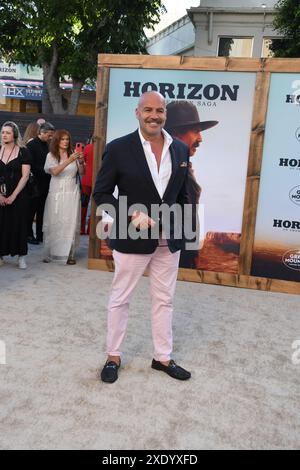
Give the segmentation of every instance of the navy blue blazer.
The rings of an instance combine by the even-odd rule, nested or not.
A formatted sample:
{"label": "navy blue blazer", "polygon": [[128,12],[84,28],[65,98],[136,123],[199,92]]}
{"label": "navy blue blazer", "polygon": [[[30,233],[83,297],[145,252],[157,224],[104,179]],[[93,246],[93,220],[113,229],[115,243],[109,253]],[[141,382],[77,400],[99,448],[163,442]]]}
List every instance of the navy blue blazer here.
{"label": "navy blue blazer", "polygon": [[[160,205],[164,203],[171,206],[177,202],[182,207],[189,202],[187,188],[187,181],[189,158],[189,149],[183,142],[175,138],[170,146],[170,151],[172,163],[172,173],[163,197],[161,198],[154,184],[147,162],[139,135],[138,130],[115,140],[107,144],[104,152],[101,167],[98,173],[93,193],[94,200],[98,206],[102,204],[111,204],[116,212],[109,215],[115,216],[114,223],[117,237],[109,239],[109,246],[113,249],[125,253],[149,254],[154,252],[158,244],[158,239],[147,239],[139,238],[135,240],[129,238],[121,239],[118,228],[120,218],[125,218],[124,213],[120,213],[119,196],[127,196],[127,208],[134,204],[142,204],[147,207],[148,214],[151,218],[151,205],[156,204]],[[171,220],[170,236],[167,241],[170,251],[174,252],[180,250],[183,246],[183,238],[174,238],[174,219]],[[118,189],[118,199],[113,196],[116,185]],[[132,219],[128,215],[127,222],[127,227]]]}

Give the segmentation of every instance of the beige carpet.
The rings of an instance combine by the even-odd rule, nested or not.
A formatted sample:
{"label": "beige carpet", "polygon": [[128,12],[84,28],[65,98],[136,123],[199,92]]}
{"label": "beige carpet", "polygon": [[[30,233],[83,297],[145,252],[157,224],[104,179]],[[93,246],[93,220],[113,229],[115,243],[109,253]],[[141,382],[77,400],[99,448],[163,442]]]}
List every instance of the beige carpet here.
{"label": "beige carpet", "polygon": [[137,289],[132,308],[124,350],[123,364],[118,381],[112,385],[101,383],[97,376],[104,360],[107,294],[112,278],[111,273],[86,270],[87,240],[84,236],[77,266],[61,266],[41,263],[41,247],[31,247],[27,271],[18,270],[13,259],[0,269],[1,328],[0,339],[6,343],[6,365],[0,365],[0,449],[284,449],[299,448],[300,440],[300,366],[292,363],[292,342],[300,337],[299,296],[222,287],[178,281],[174,322],[174,358],[193,373],[189,382],[178,382],[162,373],[151,369],[152,350],[147,279],[143,278]]}

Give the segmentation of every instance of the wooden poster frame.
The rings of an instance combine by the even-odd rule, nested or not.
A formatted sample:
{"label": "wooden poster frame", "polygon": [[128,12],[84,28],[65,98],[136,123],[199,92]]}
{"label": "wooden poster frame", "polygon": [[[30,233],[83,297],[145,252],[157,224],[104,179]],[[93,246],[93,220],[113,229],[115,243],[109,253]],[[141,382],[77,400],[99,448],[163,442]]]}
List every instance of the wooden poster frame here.
{"label": "wooden poster frame", "polygon": [[[256,81],[249,152],[240,249],[239,264],[239,272],[235,274],[191,269],[180,268],[178,275],[179,280],[248,288],[270,291],[300,294],[300,283],[290,281],[250,276],[255,231],[255,227],[264,137],[271,73],[300,73],[300,59],[275,59],[211,57],[207,58],[199,57],[127,55],[99,54],[98,59],[98,72],[96,97],[94,162],[93,173],[93,185],[101,164],[101,160],[106,141],[106,132],[109,86],[109,74],[111,68],[130,68],[149,69],[186,70],[252,72],[256,72]],[[96,214],[96,207],[93,200],[91,215],[88,268],[113,271],[113,261],[99,259],[100,247],[100,241],[96,235],[96,225],[98,221]]]}

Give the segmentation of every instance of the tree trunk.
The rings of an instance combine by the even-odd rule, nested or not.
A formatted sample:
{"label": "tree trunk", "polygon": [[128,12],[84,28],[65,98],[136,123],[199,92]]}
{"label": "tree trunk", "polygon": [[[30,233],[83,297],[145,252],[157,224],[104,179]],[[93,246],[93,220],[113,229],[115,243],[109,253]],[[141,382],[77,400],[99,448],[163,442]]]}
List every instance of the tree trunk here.
{"label": "tree trunk", "polygon": [[79,101],[82,87],[84,84],[84,80],[79,80],[73,79],[73,85],[72,89],[70,102],[69,107],[69,114],[71,115],[75,115],[77,111]]}
{"label": "tree trunk", "polygon": [[63,106],[62,99],[62,92],[59,85],[58,64],[58,53],[55,44],[53,46],[53,52],[50,64],[46,62],[42,63],[43,70],[44,82],[45,82],[49,98],[51,105],[52,105],[53,113],[58,114],[65,114],[66,112]]}
{"label": "tree trunk", "polygon": [[47,89],[47,85],[46,84],[45,79],[43,79],[43,84],[42,103],[42,112],[46,114],[51,114],[53,113],[53,109],[50,101]]}

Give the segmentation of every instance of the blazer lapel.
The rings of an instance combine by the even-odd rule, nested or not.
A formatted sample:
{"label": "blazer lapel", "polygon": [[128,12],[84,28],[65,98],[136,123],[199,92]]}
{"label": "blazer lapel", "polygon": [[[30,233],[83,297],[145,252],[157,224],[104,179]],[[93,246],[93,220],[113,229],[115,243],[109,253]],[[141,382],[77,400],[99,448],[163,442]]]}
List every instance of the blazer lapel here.
{"label": "blazer lapel", "polygon": [[164,198],[171,187],[173,183],[178,166],[178,165],[173,144],[171,144],[169,148],[171,156],[172,166],[172,172],[168,183],[165,191],[163,197]]}
{"label": "blazer lapel", "polygon": [[137,130],[132,135],[132,153],[139,168],[142,176],[144,177],[147,182],[149,189],[154,192],[157,197],[161,198],[157,190],[155,185],[146,159],[141,141]]}

